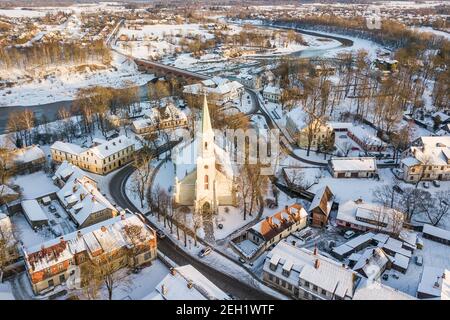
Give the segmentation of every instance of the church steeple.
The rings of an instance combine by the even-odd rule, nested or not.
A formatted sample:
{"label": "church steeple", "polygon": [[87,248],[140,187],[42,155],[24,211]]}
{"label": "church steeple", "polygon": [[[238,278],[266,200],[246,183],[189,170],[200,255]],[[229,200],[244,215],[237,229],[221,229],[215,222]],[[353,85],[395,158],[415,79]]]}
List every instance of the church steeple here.
{"label": "church steeple", "polygon": [[212,132],[212,128],[207,100],[206,95],[204,95],[203,109],[202,112],[202,134],[206,134],[207,133]]}

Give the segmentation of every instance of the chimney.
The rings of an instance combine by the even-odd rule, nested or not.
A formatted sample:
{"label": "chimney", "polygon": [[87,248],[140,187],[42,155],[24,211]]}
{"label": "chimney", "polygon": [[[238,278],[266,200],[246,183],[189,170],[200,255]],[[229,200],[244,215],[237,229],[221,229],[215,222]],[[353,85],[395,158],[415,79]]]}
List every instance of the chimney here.
{"label": "chimney", "polygon": [[167,288],[164,283],[163,285],[162,283],[161,290],[162,294],[165,295],[167,294]]}
{"label": "chimney", "polygon": [[189,289],[192,289],[193,285],[193,282],[192,281],[188,281],[187,286]]}
{"label": "chimney", "polygon": [[64,243],[65,241],[64,242],[64,237],[60,237],[60,243]]}
{"label": "chimney", "polygon": [[176,273],[176,272],[175,268],[171,267],[170,269],[170,273],[171,275],[175,275]]}
{"label": "chimney", "polygon": [[318,250],[316,245],[313,252],[314,255],[317,255],[318,254]]}
{"label": "chimney", "polygon": [[444,270],[442,277],[442,279],[445,279],[445,272]]}
{"label": "chimney", "polygon": [[285,205],[285,211],[288,212],[290,211],[288,211],[289,207],[288,205]]}
{"label": "chimney", "polygon": [[318,259],[316,259],[314,264],[314,268],[317,269],[319,268],[320,264],[320,260]]}
{"label": "chimney", "polygon": [[125,214],[123,212],[119,215],[121,216],[121,220],[125,220]]}
{"label": "chimney", "polygon": [[108,150],[108,146],[105,146],[105,149]]}
{"label": "chimney", "polygon": [[81,231],[78,231],[77,233],[77,237],[80,238],[82,237],[82,235]]}
{"label": "chimney", "polygon": [[119,139],[119,143],[121,143],[121,139]]}
{"label": "chimney", "polygon": [[101,231],[106,232],[107,230],[105,226],[101,226]]}
{"label": "chimney", "polygon": [[116,144],[116,142],[113,142],[114,147]]}
{"label": "chimney", "polygon": [[83,201],[84,197],[85,199],[85,194],[84,193],[80,193],[80,201]]}

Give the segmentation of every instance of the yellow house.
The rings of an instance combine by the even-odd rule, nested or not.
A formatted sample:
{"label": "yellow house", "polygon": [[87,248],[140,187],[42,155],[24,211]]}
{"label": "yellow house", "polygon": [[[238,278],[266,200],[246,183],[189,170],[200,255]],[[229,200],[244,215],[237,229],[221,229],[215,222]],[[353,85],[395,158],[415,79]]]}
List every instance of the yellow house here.
{"label": "yellow house", "polygon": [[286,115],[286,128],[290,135],[297,140],[298,146],[302,148],[307,148],[310,138],[311,140],[311,148],[316,149],[323,143],[329,142],[328,144],[334,145],[334,132],[331,126],[324,121],[316,120],[308,125],[306,119],[306,114],[299,108],[295,108]]}

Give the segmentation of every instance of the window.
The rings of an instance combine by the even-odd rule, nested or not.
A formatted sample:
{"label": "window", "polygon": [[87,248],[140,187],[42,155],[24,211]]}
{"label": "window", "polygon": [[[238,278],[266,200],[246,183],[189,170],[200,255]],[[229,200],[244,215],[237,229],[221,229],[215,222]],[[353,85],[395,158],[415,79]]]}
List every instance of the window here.
{"label": "window", "polygon": [[271,274],[269,274],[269,280],[272,281],[273,281],[273,275]]}
{"label": "window", "polygon": [[282,275],[286,277],[289,277],[290,272],[286,270],[283,269],[282,271]]}
{"label": "window", "polygon": [[204,178],[204,188],[205,190],[209,190],[209,179],[208,175],[205,175]]}
{"label": "window", "polygon": [[54,280],[52,279],[51,278],[48,282],[48,286],[50,287],[54,286]]}
{"label": "window", "polygon": [[318,291],[318,287],[315,285],[313,285],[313,289],[314,291]]}
{"label": "window", "polygon": [[147,260],[149,260],[151,257],[151,253],[150,252],[146,252],[144,255],[144,259]]}
{"label": "window", "polygon": [[292,286],[289,282],[288,285],[288,290],[292,291]]}
{"label": "window", "polygon": [[322,289],[321,291],[322,295],[326,295],[326,290]]}
{"label": "window", "polygon": [[270,263],[270,268],[273,272],[274,271],[277,269],[277,265],[272,263]]}
{"label": "window", "polygon": [[283,286],[281,287],[286,287],[286,281],[282,280],[281,285]]}
{"label": "window", "polygon": [[61,283],[65,281],[65,275],[63,274],[62,273],[59,277],[60,284]]}
{"label": "window", "polygon": [[208,143],[206,142],[205,142],[205,149],[206,151],[208,147]]}
{"label": "window", "polygon": [[305,287],[309,288],[309,284],[310,285],[308,281],[305,281],[304,283]]}

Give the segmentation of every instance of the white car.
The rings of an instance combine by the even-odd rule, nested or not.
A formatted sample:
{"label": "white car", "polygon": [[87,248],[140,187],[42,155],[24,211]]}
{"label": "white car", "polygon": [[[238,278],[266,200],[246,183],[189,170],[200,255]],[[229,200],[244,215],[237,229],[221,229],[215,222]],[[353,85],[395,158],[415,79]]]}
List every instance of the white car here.
{"label": "white car", "polygon": [[427,189],[430,187],[430,183],[428,182],[423,182],[423,186],[426,190]]}
{"label": "white car", "polygon": [[355,232],[351,230],[348,231],[347,230],[344,234],[344,238],[346,239],[349,239],[353,237],[355,234]]}
{"label": "white car", "polygon": [[200,251],[198,255],[199,257],[203,257],[209,255],[212,251],[211,247],[206,247]]}

